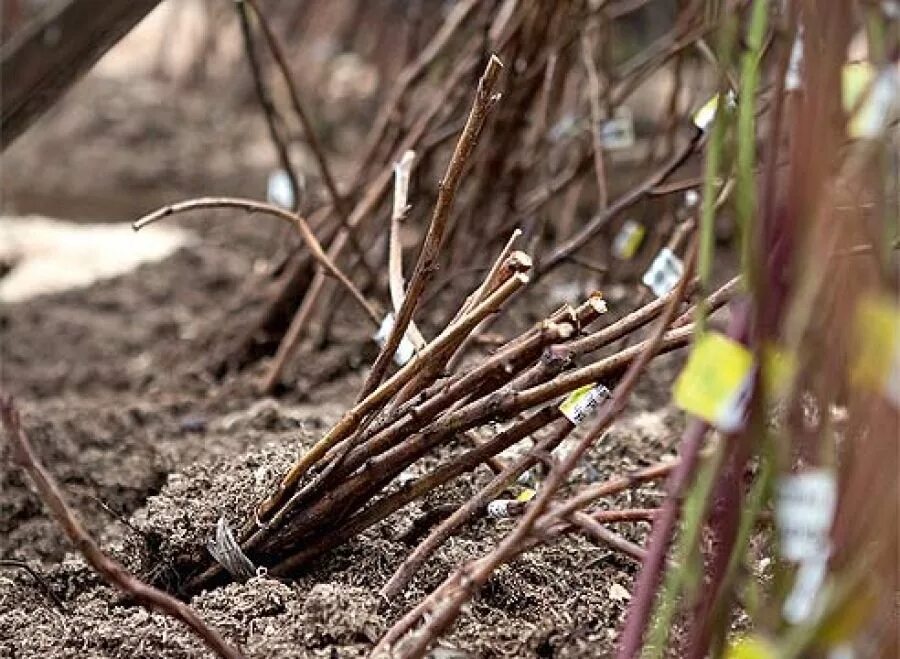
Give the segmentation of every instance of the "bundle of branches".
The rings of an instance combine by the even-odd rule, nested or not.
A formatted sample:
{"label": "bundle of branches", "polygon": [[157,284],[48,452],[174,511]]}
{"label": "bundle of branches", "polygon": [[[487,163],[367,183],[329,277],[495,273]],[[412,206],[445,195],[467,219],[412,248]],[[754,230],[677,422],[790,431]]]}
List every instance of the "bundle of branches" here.
{"label": "bundle of branches", "polygon": [[[433,340],[418,347],[413,357],[382,383],[384,373],[410,326],[411,313],[424,287],[425,275],[437,260],[440,237],[462,171],[490,107],[496,100],[491,91],[500,69],[499,59],[491,58],[479,83],[472,109],[447,170],[423,250],[397,312],[397,316],[356,403],[330,431],[289,470],[274,493],[261,503],[239,535],[239,545],[229,553],[239,561],[217,555],[219,562],[191,578],[188,589],[202,587],[229,571],[235,577],[252,573],[249,565],[260,564],[276,575],[289,575],[328,549],[333,548],[427,493],[487,461],[498,474],[497,493],[537,461],[545,460],[573,429],[579,416],[558,405],[560,397],[582,387],[591,390],[589,407],[596,407],[635,359],[642,365],[654,354],[686,345],[692,333],[689,315],[681,315],[664,335],[597,359],[593,354],[634,333],[666,310],[665,328],[680,309],[690,289],[688,269],[677,290],[594,332],[588,329],[607,309],[601,297],[595,294],[575,308],[567,304],[540,323],[506,342],[487,358],[463,369],[459,358],[472,335],[528,283],[533,261],[525,253],[513,250],[518,231],[501,250],[484,280],[467,298],[444,330]],[[449,459],[420,478],[391,485],[416,461],[461,436],[467,437],[473,448]],[[505,467],[494,456],[531,436],[542,437],[529,457]],[[398,164],[395,218],[405,207],[404,182],[408,173]],[[508,426],[486,442],[478,441],[470,430],[499,423]],[[733,281],[712,295],[707,303],[717,308],[727,301],[735,287]],[[480,500],[465,508],[470,512],[487,504]]]}
{"label": "bundle of branches", "polygon": [[[625,212],[654,219],[639,227],[645,248],[637,253],[637,241],[621,264],[618,280],[638,275],[691,211],[677,195],[697,187],[699,180],[691,175],[668,181],[677,170],[690,171],[692,158],[705,141],[703,131],[681,115],[704,99],[688,97],[684,79],[693,64],[701,74],[709,49],[703,40],[712,24],[699,4],[649,6],[631,1],[546,3],[482,2],[467,0],[452,4],[443,21],[425,20],[422,25],[440,24],[423,49],[413,52],[389,89],[356,159],[349,167],[334,167],[314,129],[319,123],[293,78],[285,49],[255,0],[236,3],[250,61],[278,160],[289,181],[288,210],[302,214],[330,259],[371,298],[389,293],[396,308],[405,291],[379,264],[399,262],[410,237],[431,231],[429,208],[447,198],[441,187],[453,182],[440,179],[453,139],[465,125],[468,93],[489,52],[509,65],[496,74],[503,98],[484,123],[485,145],[463,164],[472,173],[461,182],[433,245],[441,248],[427,275],[441,271],[431,296],[418,298],[419,325],[436,333],[451,320],[446,310],[456,308],[517,226],[524,231],[523,241],[535,262],[528,286],[568,263],[570,281],[609,271],[613,257],[609,239],[626,221]],[[238,367],[275,351],[259,389],[268,394],[278,389],[298,345],[312,327],[328,328],[346,297],[336,290],[321,262],[302,249],[290,258],[264,312],[216,360],[217,368]],[[392,168],[409,149],[415,151],[409,210],[393,220],[391,232],[384,231],[390,211]],[[301,194],[300,176],[292,160],[292,141],[305,140],[316,164],[324,193]],[[660,16],[666,28],[647,45],[613,41],[612,36],[649,17]],[[264,43],[286,84],[290,107],[279,107],[264,75]],[[657,95],[662,87],[666,97],[659,117],[633,116],[628,106],[636,94]],[[613,160],[619,163],[614,179],[605,173]],[[648,132],[635,141],[635,121]],[[289,126],[303,126],[299,137]],[[582,256],[588,245],[596,256]],[[383,319],[371,318],[375,330]]]}

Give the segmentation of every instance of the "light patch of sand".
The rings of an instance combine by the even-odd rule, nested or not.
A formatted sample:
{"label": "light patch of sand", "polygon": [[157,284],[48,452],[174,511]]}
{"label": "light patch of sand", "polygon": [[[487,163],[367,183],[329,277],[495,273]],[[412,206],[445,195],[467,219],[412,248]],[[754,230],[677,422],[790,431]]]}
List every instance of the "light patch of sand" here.
{"label": "light patch of sand", "polygon": [[121,275],[145,263],[162,260],[182,246],[190,243],[192,234],[180,228],[167,226],[154,226],[136,234],[128,223],[80,224],[36,216],[26,217],[0,217],[0,260],[13,263],[12,271],[0,279],[0,301],[7,302],[21,301],[36,296],[89,285],[98,280]]}

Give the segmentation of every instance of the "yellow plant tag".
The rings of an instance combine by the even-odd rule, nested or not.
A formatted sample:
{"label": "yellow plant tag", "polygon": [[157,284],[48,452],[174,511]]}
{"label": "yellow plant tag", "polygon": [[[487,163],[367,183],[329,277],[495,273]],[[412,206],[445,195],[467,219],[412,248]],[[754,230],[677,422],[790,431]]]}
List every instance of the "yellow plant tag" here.
{"label": "yellow plant tag", "polygon": [[574,425],[578,425],[594,414],[602,402],[610,397],[611,393],[607,387],[599,383],[586,385],[571,392],[559,406],[560,410]]}
{"label": "yellow plant tag", "polygon": [[755,635],[742,638],[731,644],[729,646],[725,654],[725,659],[775,659],[779,656],[777,652],[770,642],[763,638]]}
{"label": "yellow plant tag", "polygon": [[536,490],[529,488],[525,488],[517,495],[516,500],[523,503],[526,503],[532,500],[536,494]]}
{"label": "yellow plant tag", "polygon": [[876,139],[880,138],[896,115],[900,102],[900,72],[895,66],[887,66],[879,71],[868,62],[846,64],[842,71],[842,99],[845,112],[852,113],[848,123],[848,134],[855,139]]}
{"label": "yellow plant tag", "polygon": [[629,260],[633,258],[637,252],[641,244],[646,233],[646,229],[644,225],[633,220],[627,220],[623,225],[613,242],[613,252],[616,257],[622,260]]}
{"label": "yellow plant tag", "polygon": [[705,420],[723,432],[733,432],[739,430],[744,424],[746,400],[752,388],[754,369],[753,354],[741,344],[720,334],[711,332],[704,334],[697,339],[686,365],[676,381],[674,388],[674,401],[684,410]]}
{"label": "yellow plant tag", "polygon": [[[719,107],[720,99],[720,95],[716,94],[710,99],[698,110],[694,114],[692,118],[695,126],[702,131],[706,131],[714,120]],[[730,89],[726,95],[726,103],[728,107],[732,108],[736,106],[736,97],[733,91]]]}
{"label": "yellow plant tag", "polygon": [[875,68],[868,62],[852,62],[845,65],[842,70],[842,99],[844,111],[849,113],[859,102],[863,95],[867,90],[875,74]]}
{"label": "yellow plant tag", "polygon": [[856,331],[857,351],[853,366],[852,377],[853,381],[871,389],[882,393],[896,406],[900,407],[900,309],[894,301],[886,298],[866,297],[860,301],[856,314]]}
{"label": "yellow plant tag", "polygon": [[797,370],[797,359],[795,355],[775,344],[770,343],[763,346],[762,357],[764,368],[765,387],[771,396],[776,397],[784,396]]}
{"label": "yellow plant tag", "polygon": [[851,137],[858,138],[863,131],[863,110],[867,102],[862,99],[868,92],[875,75],[875,68],[868,62],[853,62],[845,65],[842,70],[842,99],[844,111],[848,114],[858,107],[857,111],[850,118],[848,125],[848,133]]}

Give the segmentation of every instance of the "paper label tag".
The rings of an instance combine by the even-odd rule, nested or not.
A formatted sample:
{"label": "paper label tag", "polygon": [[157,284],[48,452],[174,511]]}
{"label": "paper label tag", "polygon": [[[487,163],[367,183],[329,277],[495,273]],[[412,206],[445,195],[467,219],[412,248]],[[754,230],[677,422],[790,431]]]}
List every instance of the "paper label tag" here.
{"label": "paper label tag", "polygon": [[516,500],[522,503],[526,503],[530,501],[535,497],[536,493],[535,489],[529,488],[525,488],[516,496]]}
{"label": "paper label tag", "polygon": [[614,240],[612,250],[614,255],[621,260],[631,260],[637,252],[641,244],[646,233],[646,228],[638,222],[629,219],[623,225]]}
{"label": "paper label tag", "polygon": [[522,509],[524,504],[520,501],[509,499],[499,499],[490,502],[487,507],[487,515],[493,518],[499,519],[511,517],[518,513]]}
{"label": "paper label tag", "polygon": [[600,139],[603,149],[611,151],[631,148],[635,142],[635,134],[632,114],[629,108],[625,106],[621,106],[616,112],[614,117],[602,123],[600,127]]}
{"label": "paper label tag", "polygon": [[[401,366],[405,365],[416,353],[415,344],[405,335],[403,336],[394,355],[394,359],[397,364]],[[377,343],[379,347],[383,348],[394,325],[394,316],[391,311],[385,316],[377,333],[373,336],[373,340]]]}
{"label": "paper label tag", "polygon": [[857,351],[853,365],[852,380],[882,394],[895,406],[900,408],[900,308],[892,301],[886,298],[867,297],[861,300],[857,309],[855,321],[856,325],[855,339],[857,343]]}
{"label": "paper label tag", "polygon": [[[698,110],[694,114],[692,119],[695,126],[702,131],[706,131],[714,120],[720,103],[720,95],[716,94],[710,99]],[[736,105],[736,96],[733,90],[729,90],[726,94],[726,103],[728,108],[734,108]]]}
{"label": "paper label tag", "polygon": [[553,142],[558,142],[574,135],[578,132],[578,122],[574,114],[567,114],[560,119],[557,123],[552,126],[548,132],[548,139]]}
{"label": "paper label tag", "polygon": [[683,263],[668,247],[664,247],[657,255],[644,275],[641,281],[658,297],[663,297],[673,290],[677,285],[684,271]]}
{"label": "paper label tag", "polygon": [[600,406],[602,402],[611,396],[610,390],[602,384],[586,385],[570,393],[560,405],[559,410],[576,426],[592,416]]}
{"label": "paper label tag", "polygon": [[694,189],[690,189],[685,192],[684,197],[684,203],[687,208],[692,208],[696,206],[700,201],[700,193]]}
{"label": "paper label tag", "polygon": [[748,349],[739,343],[720,334],[709,332],[697,339],[686,365],[674,384],[674,398],[677,405],[686,411],[706,421],[723,432],[734,432],[743,428],[748,397],[751,392],[755,370],[753,354]]}
{"label": "paper label tag", "polygon": [[793,624],[797,624],[809,620],[816,611],[817,597],[826,578],[828,565],[828,555],[825,554],[816,558],[803,561],[798,568],[793,585],[783,604],[782,610],[785,620]]}
{"label": "paper label tag", "polygon": [[897,112],[900,89],[900,74],[895,67],[889,66],[878,72],[870,62],[854,62],[844,66],[842,73],[842,99],[845,112],[852,112],[858,107],[848,121],[848,135],[855,139],[875,139],[881,136]]}
{"label": "paper label tag", "polygon": [[777,486],[777,496],[775,512],[777,526],[779,530],[781,553],[787,559],[793,561],[813,560],[829,554],[829,537],[837,500],[837,491],[835,475],[831,470],[817,469],[782,477]]}
{"label": "paper label tag", "polygon": [[290,179],[286,171],[282,169],[272,170],[268,177],[267,184],[267,201],[288,210],[293,210],[296,202],[292,189]]}
{"label": "paper label tag", "polygon": [[788,560],[799,563],[793,586],[783,604],[782,613],[787,621],[796,624],[809,619],[815,613],[817,596],[826,577],[830,552],[830,534],[837,502],[837,488],[835,473],[826,469],[816,469],[781,477],[777,485],[775,517],[779,535],[781,554]]}
{"label": "paper label tag", "polygon": [[518,476],[517,481],[518,484],[529,488],[533,488],[537,486],[539,482],[539,477],[534,468],[532,468],[527,470]]}
{"label": "paper label tag", "polygon": [[802,83],[803,39],[803,29],[802,24],[798,29],[792,48],[784,84],[785,90],[791,91],[799,89]]}

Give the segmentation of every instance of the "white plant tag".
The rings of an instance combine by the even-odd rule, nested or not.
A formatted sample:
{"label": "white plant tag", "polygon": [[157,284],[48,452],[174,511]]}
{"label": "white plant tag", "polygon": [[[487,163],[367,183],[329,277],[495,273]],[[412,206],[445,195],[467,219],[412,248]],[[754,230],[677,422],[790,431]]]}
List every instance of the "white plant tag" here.
{"label": "white plant tag", "polygon": [[560,411],[576,426],[580,424],[595,414],[602,402],[611,396],[610,389],[599,383],[595,385],[586,385],[570,393],[559,407]]}
{"label": "white plant tag", "polygon": [[574,135],[578,130],[578,122],[576,118],[573,114],[566,114],[557,123],[552,126],[548,132],[548,137],[551,142],[559,142]]}
{"label": "white plant tag", "polygon": [[684,267],[682,262],[669,247],[664,247],[657,255],[644,275],[641,281],[658,297],[663,297],[673,290],[677,285],[683,273]]}
{"label": "white plant tag", "polygon": [[614,117],[602,123],[600,127],[600,139],[603,149],[611,151],[631,148],[635,142],[635,134],[632,113],[628,107],[622,106],[616,112]]}
{"label": "white plant tag", "polygon": [[827,553],[819,557],[802,562],[797,571],[792,589],[783,603],[782,612],[785,619],[792,624],[798,624],[810,619],[816,611],[816,599],[827,575],[828,557]]}
{"label": "white plant tag", "polygon": [[487,507],[487,512],[488,516],[498,519],[507,518],[512,516],[517,508],[521,507],[521,503],[515,500],[507,499],[498,499],[489,503]]}
{"label": "white plant tag", "polygon": [[539,478],[535,468],[531,468],[519,475],[516,482],[520,485],[533,488],[537,486],[539,482]]}
{"label": "white plant tag", "polygon": [[689,189],[685,192],[684,199],[684,203],[687,208],[693,208],[699,203],[700,199],[700,193],[695,189]]}
{"label": "white plant tag", "polygon": [[776,520],[780,537],[782,555],[787,559],[793,561],[803,561],[816,560],[829,552],[829,537],[837,501],[837,487],[834,473],[826,469],[816,469],[782,477],[777,485]]}
{"label": "white plant tag", "polygon": [[802,76],[803,48],[803,29],[802,24],[798,29],[791,53],[784,83],[785,90],[792,91],[801,88]]}
{"label": "white plant tag", "polygon": [[[404,335],[394,355],[394,359],[397,364],[401,366],[405,365],[416,353],[415,346],[408,336]],[[383,348],[394,326],[394,315],[390,311],[383,320],[377,332],[373,337],[374,341]]]}
{"label": "white plant tag", "polygon": [[296,200],[292,190],[290,179],[286,171],[282,169],[276,169],[269,174],[267,184],[267,198],[268,202],[289,210],[293,210]]}

